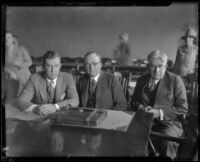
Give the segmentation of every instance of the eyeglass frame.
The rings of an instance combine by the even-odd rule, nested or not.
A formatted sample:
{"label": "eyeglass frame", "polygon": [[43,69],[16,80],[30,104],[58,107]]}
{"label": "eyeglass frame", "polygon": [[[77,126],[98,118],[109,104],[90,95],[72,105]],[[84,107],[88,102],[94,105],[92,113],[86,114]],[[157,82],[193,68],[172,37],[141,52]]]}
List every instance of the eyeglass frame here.
{"label": "eyeglass frame", "polygon": [[161,69],[167,68],[167,64],[163,64],[157,65],[148,64],[148,67],[152,69],[158,68]]}
{"label": "eyeglass frame", "polygon": [[92,62],[90,63],[85,63],[83,64],[87,67],[91,66],[95,67],[100,63],[102,62]]}

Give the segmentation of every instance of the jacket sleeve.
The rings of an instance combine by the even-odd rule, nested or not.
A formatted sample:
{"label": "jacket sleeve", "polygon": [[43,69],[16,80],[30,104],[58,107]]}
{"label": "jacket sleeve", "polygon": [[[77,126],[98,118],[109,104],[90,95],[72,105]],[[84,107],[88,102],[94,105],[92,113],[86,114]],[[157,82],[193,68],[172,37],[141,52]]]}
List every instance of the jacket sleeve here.
{"label": "jacket sleeve", "polygon": [[25,110],[32,105],[34,104],[31,101],[33,98],[35,92],[34,91],[34,78],[32,75],[27,82],[27,83],[21,93],[19,97],[14,100],[13,103],[16,107],[22,110]]}
{"label": "jacket sleeve", "polygon": [[57,104],[61,107],[65,106],[70,107],[75,107],[79,105],[79,100],[77,91],[76,87],[75,82],[71,74],[68,74],[68,75],[65,80],[66,84],[67,84],[66,89],[65,91],[66,95],[64,100],[58,103]]}
{"label": "jacket sleeve", "polygon": [[160,107],[163,111],[164,115],[164,120],[175,120],[179,118],[181,116],[186,114],[188,109],[188,105],[187,101],[186,90],[184,84],[182,80],[179,76],[177,76],[174,81],[173,90],[173,98],[170,104],[171,105],[159,105],[159,109]]}
{"label": "jacket sleeve", "polygon": [[113,80],[112,89],[113,97],[114,105],[112,109],[117,110],[126,110],[128,105],[127,106],[127,101],[121,85],[119,81],[115,78]]}

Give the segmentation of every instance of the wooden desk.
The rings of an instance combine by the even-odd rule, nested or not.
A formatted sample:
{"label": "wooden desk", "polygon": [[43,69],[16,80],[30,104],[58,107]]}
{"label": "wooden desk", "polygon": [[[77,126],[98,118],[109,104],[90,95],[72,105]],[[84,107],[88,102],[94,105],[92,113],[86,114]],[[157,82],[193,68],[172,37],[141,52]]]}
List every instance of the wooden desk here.
{"label": "wooden desk", "polygon": [[6,144],[7,152],[6,154],[9,158],[14,156],[19,157],[47,156],[45,157],[60,156],[64,157],[75,156],[141,156],[145,156],[147,149],[148,140],[151,128],[153,117],[151,113],[136,112],[133,117],[127,131],[122,131],[109,129],[99,128],[90,128],[76,127],[56,124],[52,124],[48,122],[44,121],[45,122],[24,121],[16,119],[6,119]]}

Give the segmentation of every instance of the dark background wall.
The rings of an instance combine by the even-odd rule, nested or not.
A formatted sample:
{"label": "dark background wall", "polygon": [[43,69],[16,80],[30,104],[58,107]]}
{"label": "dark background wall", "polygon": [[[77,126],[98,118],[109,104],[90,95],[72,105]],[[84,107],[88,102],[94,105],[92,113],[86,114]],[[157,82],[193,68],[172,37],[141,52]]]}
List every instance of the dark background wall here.
{"label": "dark background wall", "polygon": [[6,29],[11,31],[19,36],[19,41],[26,47],[32,56],[41,56],[48,50],[55,50],[63,56],[74,57],[83,56],[87,51],[94,50],[100,52],[103,57],[108,57],[112,58],[114,49],[118,43],[118,35],[122,32],[127,32],[130,37],[130,42],[132,54],[132,57],[138,59],[144,59],[148,53],[155,49],[159,49],[162,50],[168,54],[170,59],[174,60],[178,44],[178,39],[184,34],[187,24],[197,28],[197,3],[177,3],[167,7],[7,7],[6,18]]}

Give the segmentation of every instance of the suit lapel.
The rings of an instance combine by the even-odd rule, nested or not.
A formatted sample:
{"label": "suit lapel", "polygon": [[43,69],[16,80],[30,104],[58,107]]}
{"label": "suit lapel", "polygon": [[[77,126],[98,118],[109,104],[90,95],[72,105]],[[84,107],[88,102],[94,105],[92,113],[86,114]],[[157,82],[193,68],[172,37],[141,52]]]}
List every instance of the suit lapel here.
{"label": "suit lapel", "polygon": [[55,93],[55,101],[56,103],[60,101],[60,98],[62,94],[62,89],[65,87],[61,84],[63,84],[61,75],[59,74],[56,82]]}
{"label": "suit lapel", "polygon": [[82,87],[81,86],[82,92],[81,96],[82,102],[82,106],[86,107],[87,105],[88,95],[89,81],[89,77],[85,77],[83,80]]}
{"label": "suit lapel", "polygon": [[105,78],[103,72],[101,72],[99,78],[98,79],[96,91],[96,104],[97,106],[97,102],[100,101],[101,96],[102,96],[105,89],[105,82],[106,84]]}
{"label": "suit lapel", "polygon": [[48,100],[47,87],[47,82],[43,73],[41,75],[43,76],[40,78],[39,85],[39,92],[41,95],[42,100],[45,102],[49,101]]}
{"label": "suit lapel", "polygon": [[149,98],[144,91],[145,91],[145,88],[148,88],[149,83],[150,79],[150,74],[146,79],[146,80],[141,88],[142,88],[142,96],[143,100],[147,103],[149,103]]}
{"label": "suit lapel", "polygon": [[159,85],[158,86],[155,98],[155,102],[154,107],[158,107],[157,106],[161,100],[162,101],[164,98],[162,97],[166,96],[167,92],[168,92],[167,87],[167,80],[165,79],[168,79],[164,76],[160,81]]}

